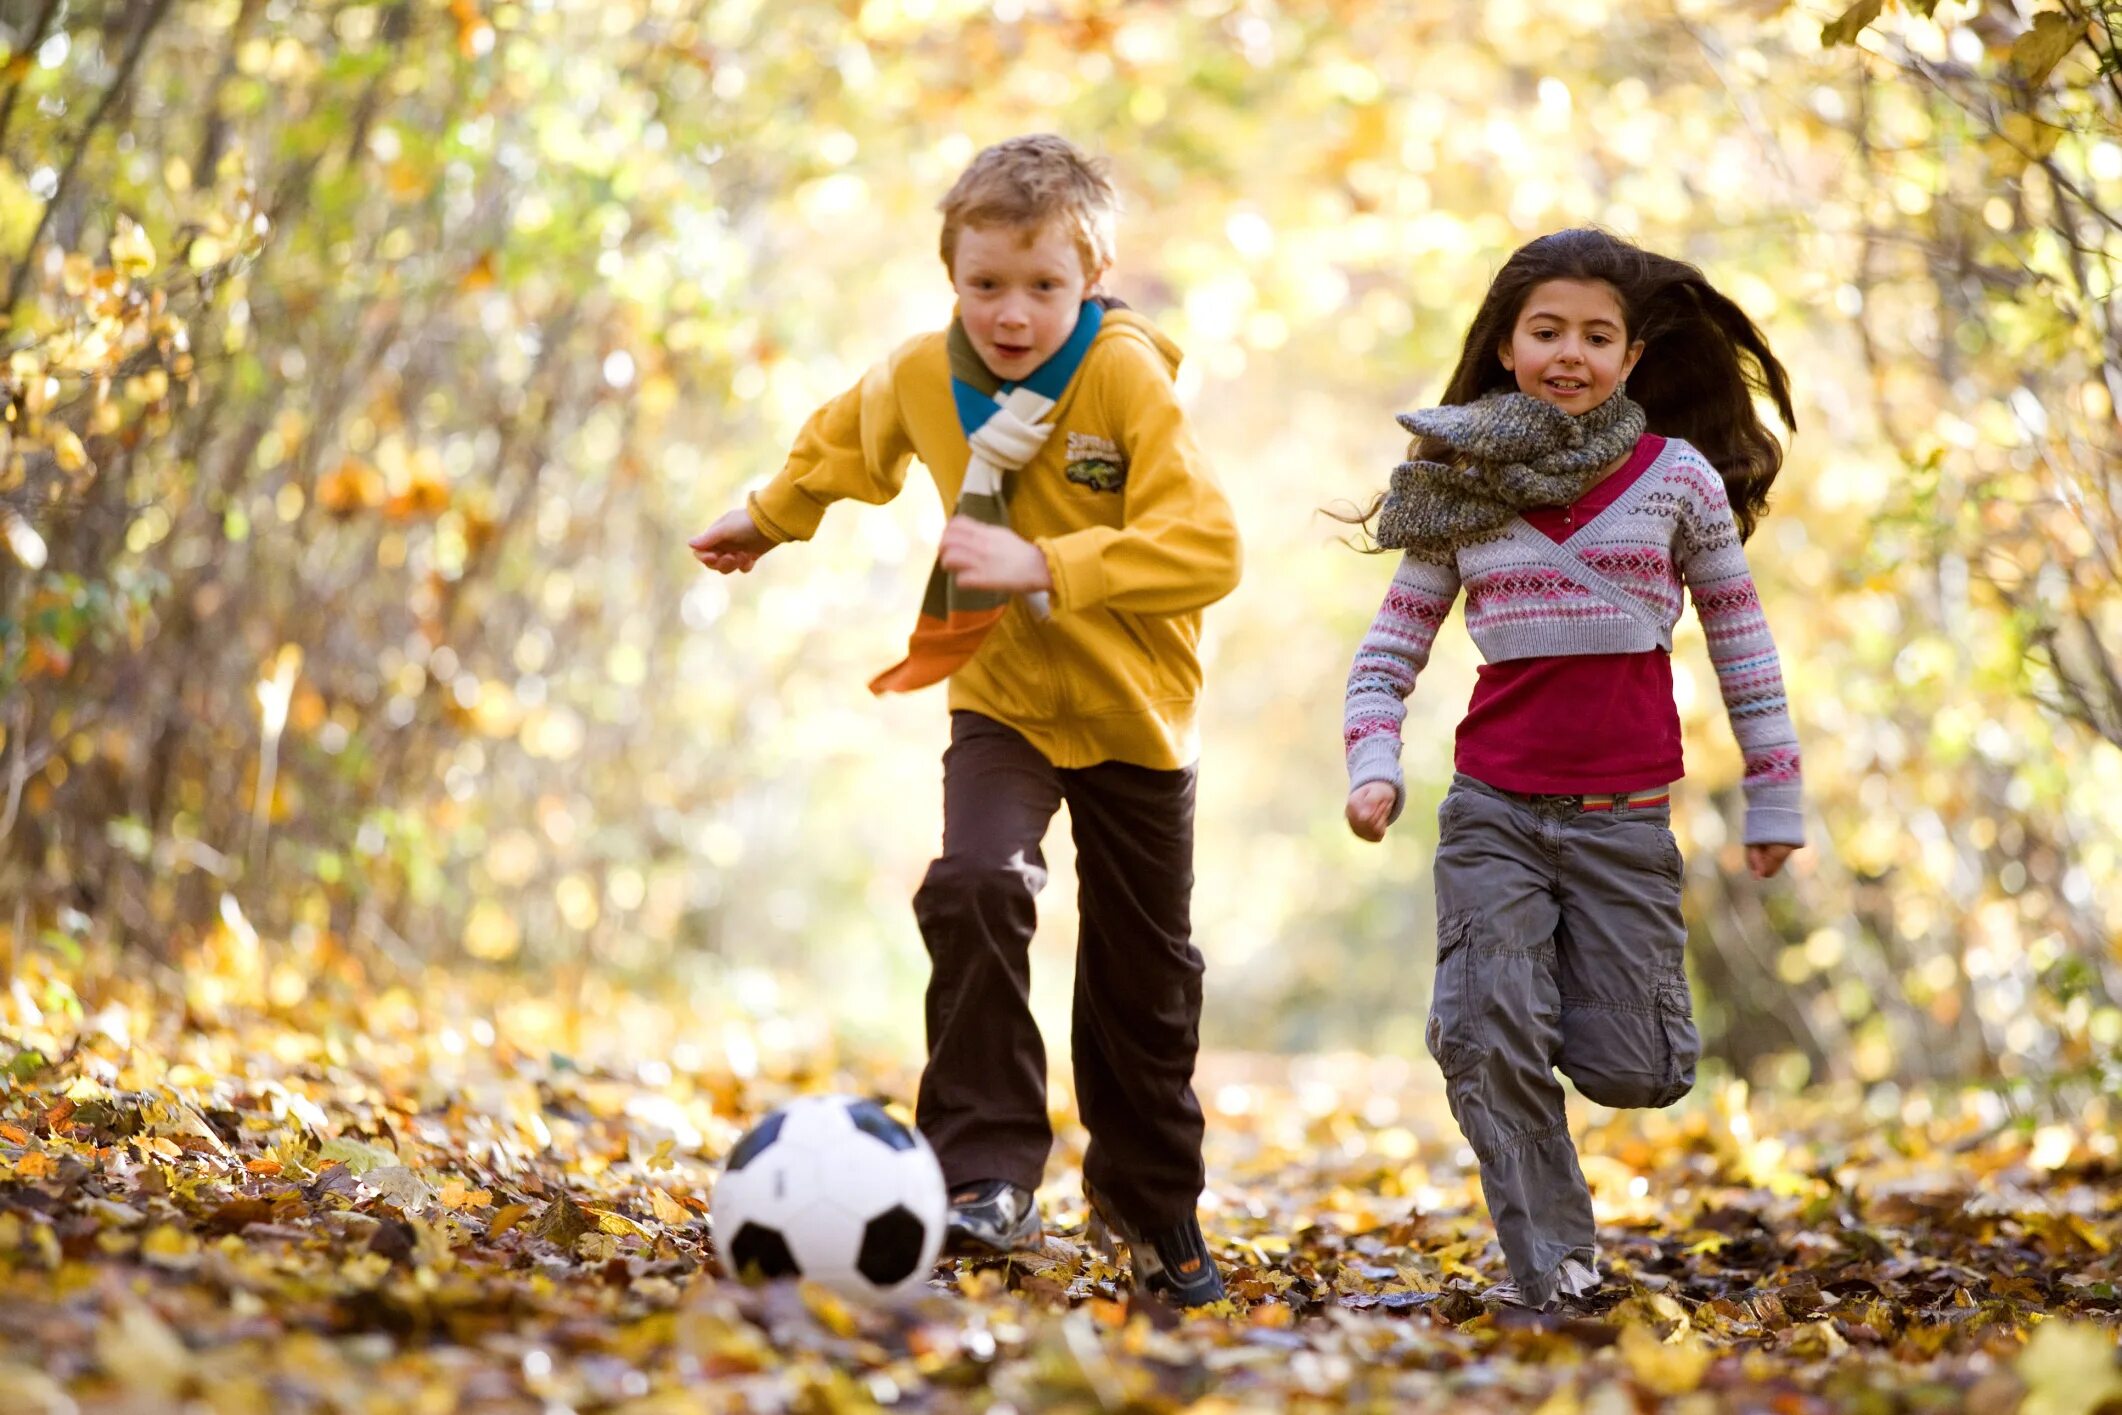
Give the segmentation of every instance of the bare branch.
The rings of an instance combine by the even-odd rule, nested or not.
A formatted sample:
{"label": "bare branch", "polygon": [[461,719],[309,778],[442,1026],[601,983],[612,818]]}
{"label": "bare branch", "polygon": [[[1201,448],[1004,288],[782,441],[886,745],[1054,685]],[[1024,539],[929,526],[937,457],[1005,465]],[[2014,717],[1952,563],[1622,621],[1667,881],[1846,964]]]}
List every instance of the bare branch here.
{"label": "bare branch", "polygon": [[[25,41],[14,57],[32,56],[40,49],[64,0],[45,0]],[[0,103],[0,151],[4,151],[5,140],[23,84],[22,78],[18,78],[8,84],[4,101]]]}
{"label": "bare branch", "polygon": [[152,0],[134,34],[118,71],[77,138],[52,195],[44,205],[37,224],[11,276],[2,312],[11,312],[19,300],[28,274],[34,267],[36,253],[52,215],[68,191],[72,179],[102,123],[126,91],[149,38],[168,13],[172,0]]}

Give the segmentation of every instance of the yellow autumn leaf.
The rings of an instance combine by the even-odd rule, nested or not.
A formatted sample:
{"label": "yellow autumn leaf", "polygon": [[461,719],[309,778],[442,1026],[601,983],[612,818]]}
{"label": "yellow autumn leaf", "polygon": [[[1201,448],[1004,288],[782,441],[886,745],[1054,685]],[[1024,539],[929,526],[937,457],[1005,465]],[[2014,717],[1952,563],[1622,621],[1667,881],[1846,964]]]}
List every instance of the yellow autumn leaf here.
{"label": "yellow autumn leaf", "polygon": [[2122,1370],[2117,1366],[2118,1350],[2115,1334],[2094,1326],[2058,1320],[2043,1323],[2034,1332],[2018,1362],[2018,1371],[2028,1390],[2019,1415],[2088,1415],[2110,1400],[2122,1397]]}
{"label": "yellow autumn leaf", "polygon": [[2082,17],[2075,20],[2064,14],[2050,11],[2035,16],[2033,25],[2012,43],[2009,60],[2012,70],[2031,86],[2040,86],[2070,50],[2087,38],[2087,25]]}
{"label": "yellow autumn leaf", "polygon": [[616,1236],[630,1236],[648,1239],[654,1237],[639,1224],[619,1214],[612,1212],[602,1212],[597,1215],[598,1226],[603,1232]]}
{"label": "yellow autumn leaf", "polygon": [[339,1272],[341,1277],[358,1291],[372,1289],[390,1273],[392,1264],[390,1259],[375,1251],[364,1251],[353,1256],[340,1265]]}
{"label": "yellow autumn leaf", "polygon": [[166,1401],[180,1396],[193,1370],[193,1357],[177,1334],[146,1306],[130,1301],[97,1329],[95,1344],[97,1358],[106,1373],[125,1388]]}
{"label": "yellow autumn leaf", "polygon": [[496,1210],[490,1219],[487,1232],[489,1238],[498,1237],[520,1222],[530,1211],[530,1206],[522,1203],[510,1203]]}
{"label": "yellow autumn leaf", "polygon": [[68,472],[80,471],[88,465],[89,459],[81,440],[70,428],[59,426],[53,429],[50,436],[51,447],[56,461],[61,469]]}
{"label": "yellow autumn leaf", "polygon": [[141,1244],[141,1255],[146,1261],[166,1267],[183,1268],[193,1266],[200,1258],[200,1245],[194,1236],[170,1224],[163,1224],[154,1229]]}
{"label": "yellow autumn leaf", "polygon": [[1641,1292],[1620,1304],[1609,1315],[1609,1320],[1643,1325],[1653,1330],[1654,1334],[1689,1329],[1691,1324],[1687,1311],[1672,1297],[1666,1293]]}
{"label": "yellow autumn leaf", "polygon": [[1820,1360],[1837,1359],[1848,1352],[1850,1346],[1830,1320],[1822,1319],[1794,1326],[1788,1336],[1788,1348],[1793,1355],[1806,1360]]}
{"label": "yellow autumn leaf", "polygon": [[1580,1415],[1584,1405],[1576,1387],[1571,1382],[1560,1385],[1534,1410],[1533,1415]]}
{"label": "yellow autumn leaf", "polygon": [[109,248],[110,261],[113,268],[128,276],[137,278],[152,272],[156,262],[156,252],[144,229],[129,218],[121,217]]}
{"label": "yellow autumn leaf", "polygon": [[1686,1333],[1676,1333],[1672,1340],[1662,1342],[1650,1328],[1630,1323],[1622,1328],[1618,1344],[1622,1356],[1637,1381],[1647,1389],[1661,1396],[1688,1394],[1698,1389],[1715,1355],[1710,1348]]}
{"label": "yellow autumn leaf", "polygon": [[692,1214],[662,1189],[649,1189],[650,1208],[657,1220],[667,1225],[677,1225],[689,1222]]}
{"label": "yellow autumn leaf", "polygon": [[800,1286],[803,1303],[813,1318],[828,1331],[842,1338],[853,1337],[860,1328],[853,1311],[845,1301],[829,1289],[815,1282],[804,1280]]}
{"label": "yellow autumn leaf", "polygon": [[2064,128],[2024,113],[2008,113],[2001,124],[2002,135],[2014,147],[2033,159],[2044,158],[2053,151],[2064,134]]}
{"label": "yellow autumn leaf", "polygon": [[1854,43],[1861,32],[1877,19],[1883,8],[1883,0],[1859,0],[1840,16],[1823,27],[1821,39],[1823,47]]}

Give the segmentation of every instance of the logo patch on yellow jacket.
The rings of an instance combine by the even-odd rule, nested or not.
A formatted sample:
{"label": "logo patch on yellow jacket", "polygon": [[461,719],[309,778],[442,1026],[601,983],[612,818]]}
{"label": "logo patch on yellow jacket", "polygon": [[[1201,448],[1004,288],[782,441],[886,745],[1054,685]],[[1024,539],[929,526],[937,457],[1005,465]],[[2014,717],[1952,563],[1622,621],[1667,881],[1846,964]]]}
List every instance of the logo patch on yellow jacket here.
{"label": "logo patch on yellow jacket", "polygon": [[1109,439],[1070,431],[1067,435],[1065,473],[1069,481],[1099,492],[1120,492],[1124,487],[1127,475],[1127,464],[1118,446]]}

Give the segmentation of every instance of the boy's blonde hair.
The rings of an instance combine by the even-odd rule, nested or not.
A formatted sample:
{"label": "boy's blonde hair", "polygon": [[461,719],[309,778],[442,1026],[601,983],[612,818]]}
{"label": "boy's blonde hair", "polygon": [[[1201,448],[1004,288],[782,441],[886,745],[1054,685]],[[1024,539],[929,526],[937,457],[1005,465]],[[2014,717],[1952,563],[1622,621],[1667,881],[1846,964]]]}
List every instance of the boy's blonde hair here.
{"label": "boy's blonde hair", "polygon": [[947,270],[953,271],[957,235],[966,226],[1015,226],[1035,230],[1057,220],[1073,236],[1088,275],[1095,276],[1112,265],[1115,254],[1115,229],[1118,201],[1102,160],[1091,158],[1066,140],[1050,133],[1012,138],[980,152],[938,205],[944,217],[940,251]]}

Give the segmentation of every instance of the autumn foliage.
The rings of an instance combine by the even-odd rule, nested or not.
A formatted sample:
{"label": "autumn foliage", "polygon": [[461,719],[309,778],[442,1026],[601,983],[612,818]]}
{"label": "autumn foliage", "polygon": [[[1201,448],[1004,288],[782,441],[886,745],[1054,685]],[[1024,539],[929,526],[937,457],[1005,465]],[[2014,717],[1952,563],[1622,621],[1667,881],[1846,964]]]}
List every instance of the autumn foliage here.
{"label": "autumn foliage", "polygon": [[[1188,1407],[2089,1411],[2114,1395],[2115,1118],[2122,1087],[2122,335],[2122,73],[2110,0],[1703,4],[1018,1],[28,0],[0,25],[0,1173],[0,1407],[285,1409],[351,1403],[797,1408]],[[1233,1310],[1174,1326],[1081,1247],[1066,1168],[1050,1192],[1060,1235],[1046,1259],[941,1273],[931,1305],[897,1318],[713,1280],[700,1215],[721,1149],[777,1096],[826,1084],[906,1100],[923,962],[906,903],[935,842],[939,703],[868,701],[859,685],[899,645],[941,522],[924,490],[845,517],[741,583],[700,576],[682,541],[772,468],[804,414],[904,337],[948,318],[933,202],[981,142],[1055,128],[1110,156],[1126,202],[1113,288],[1187,350],[1180,388],[1246,531],[1248,582],[1210,617],[1196,931],[1209,963],[1212,1234],[1235,1279]],[[1676,647],[1690,777],[1676,794],[1707,1079],[1672,1115],[1577,1114],[1619,1282],[1583,1322],[1513,1322],[1473,1298],[1499,1270],[1421,1044],[1432,905],[1421,863],[1473,657],[1442,648],[1408,719],[1410,809],[1383,851],[1358,848],[1339,824],[1338,695],[1383,567],[1342,547],[1320,507],[1368,500],[1401,450],[1390,414],[1434,397],[1488,274],[1525,237],[1590,221],[1699,263],[1759,321],[1794,375],[1800,427],[1751,555],[1783,656],[1806,764],[1810,845],[1771,888],[1739,868],[1737,759],[1693,628]],[[1073,903],[1051,889],[1035,957],[1043,1022],[1065,1010]]]}

